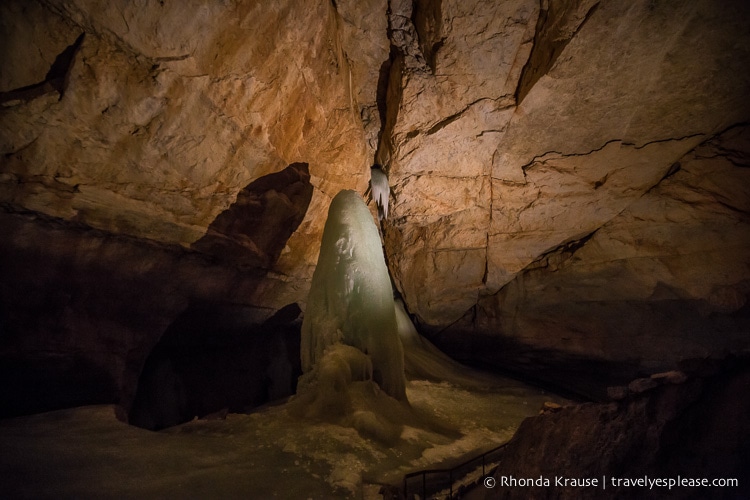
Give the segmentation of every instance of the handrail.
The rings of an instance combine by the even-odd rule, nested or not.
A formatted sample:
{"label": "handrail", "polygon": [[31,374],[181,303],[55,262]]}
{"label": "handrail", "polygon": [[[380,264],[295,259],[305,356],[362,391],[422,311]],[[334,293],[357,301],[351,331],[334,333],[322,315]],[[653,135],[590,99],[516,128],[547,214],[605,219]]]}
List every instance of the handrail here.
{"label": "handrail", "polygon": [[485,459],[487,455],[494,453],[506,446],[507,442],[448,469],[430,469],[409,473],[404,475],[403,492],[404,498],[408,498],[408,479],[422,475],[423,480],[422,483],[422,499],[426,499],[426,476],[429,474],[448,474],[449,484],[450,482],[449,498],[453,498],[453,483],[454,479],[453,474],[456,470],[460,469],[482,458],[482,478],[486,473],[485,467],[486,463]]}

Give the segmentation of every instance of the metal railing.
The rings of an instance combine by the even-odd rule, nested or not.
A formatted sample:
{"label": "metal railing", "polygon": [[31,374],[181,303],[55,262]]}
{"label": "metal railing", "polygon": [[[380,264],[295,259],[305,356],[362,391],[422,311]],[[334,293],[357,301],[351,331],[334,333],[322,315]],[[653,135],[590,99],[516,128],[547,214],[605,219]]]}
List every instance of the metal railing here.
{"label": "metal railing", "polygon": [[[480,479],[485,477],[488,471],[487,467],[494,462],[492,457],[505,447],[507,442],[494,448],[449,469],[434,469],[412,472],[404,476],[403,491],[404,498],[409,500],[409,490],[414,494],[421,494],[420,499],[425,500],[430,495],[435,495],[440,492],[447,490],[449,499],[453,498],[453,488],[454,484],[481,466],[482,472]],[[421,477],[421,481],[412,479]]]}

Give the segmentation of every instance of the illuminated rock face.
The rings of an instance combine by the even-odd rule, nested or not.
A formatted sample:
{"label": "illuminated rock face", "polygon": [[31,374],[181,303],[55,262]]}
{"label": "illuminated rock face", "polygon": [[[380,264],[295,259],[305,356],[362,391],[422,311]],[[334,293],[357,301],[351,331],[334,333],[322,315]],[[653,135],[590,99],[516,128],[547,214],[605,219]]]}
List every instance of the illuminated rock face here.
{"label": "illuminated rock face", "polygon": [[415,34],[393,38],[400,54],[394,62],[388,98],[389,121],[381,143],[380,160],[387,165],[393,198],[386,245],[395,278],[410,309],[426,324],[442,327],[458,319],[484,297],[497,292],[542,255],[563,244],[586,237],[618,215],[660,181],[683,155],[719,132],[750,117],[750,101],[746,98],[750,52],[736,40],[747,40],[748,7],[738,2],[728,5],[712,1],[656,5],[650,2],[574,1],[550,2],[549,11],[539,12],[539,2],[520,0],[502,3],[445,1],[405,3],[401,12],[392,12],[392,25],[407,23],[398,32]]}
{"label": "illuminated rock face", "polygon": [[[239,192],[252,181],[297,162],[306,162],[314,189],[309,213],[274,266],[302,287],[309,283],[329,199],[344,187],[365,191],[369,176],[366,142],[351,68],[344,52],[339,16],[330,3],[275,2],[271,4],[194,2],[106,5],[85,0],[73,2],[6,2],[9,43],[2,49],[14,55],[1,80],[3,96],[0,146],[3,156],[0,201],[119,234],[187,246],[200,239],[217,216],[233,204]],[[37,95],[17,90],[43,81],[56,57],[86,32],[64,74],[64,88]]]}
{"label": "illuminated rock face", "polygon": [[[578,358],[617,365],[630,374],[644,367],[669,368],[675,358],[748,347],[737,331],[746,331],[749,266],[742,249],[747,239],[747,131],[735,125],[750,122],[749,8],[747,2],[564,1],[348,0],[304,2],[189,2],[106,3],[89,0],[15,1],[0,5],[0,37],[0,199],[3,255],[22,259],[26,266],[0,273],[6,351],[49,352],[50,337],[59,353],[84,352],[89,361],[115,342],[118,355],[95,363],[107,367],[116,386],[125,385],[164,330],[193,297],[255,306],[271,313],[287,304],[306,301],[330,200],[343,188],[365,193],[372,163],[384,165],[391,191],[388,218],[383,221],[386,258],[396,286],[424,331],[443,332],[434,340],[464,359],[527,371],[546,366],[554,371]],[[79,298],[109,284],[101,266],[120,281],[112,289],[130,290],[132,315],[117,309],[115,298],[93,313]],[[151,254],[154,247],[167,252],[168,272],[155,272],[118,252]],[[285,185],[256,193],[257,182],[303,164]],[[128,323],[125,318],[157,315],[152,329]],[[72,284],[49,302],[51,284]],[[60,337],[52,324],[77,324]],[[27,294],[16,294],[18,283],[29,283]],[[154,290],[164,290],[164,301],[153,301]],[[45,279],[38,279],[38,266],[46,261]],[[128,282],[130,268],[144,279]],[[138,360],[123,360],[128,352],[139,352]],[[53,243],[41,237],[68,234]]]}
{"label": "illuminated rock face", "polygon": [[[598,385],[585,382],[603,365],[590,362],[605,361],[623,376],[640,371],[654,371],[674,366],[679,360],[704,357],[727,350],[740,351],[747,347],[747,329],[750,325],[747,300],[750,283],[747,250],[750,246],[750,221],[748,217],[750,194],[750,127],[738,125],[694,149],[674,164],[669,176],[588,237],[550,251],[520,273],[497,294],[480,299],[473,315],[454,325],[457,336],[448,335],[443,345],[459,357],[499,364],[535,375],[548,381],[560,380],[562,370],[585,392]],[[555,367],[550,371],[535,369],[542,366]]]}

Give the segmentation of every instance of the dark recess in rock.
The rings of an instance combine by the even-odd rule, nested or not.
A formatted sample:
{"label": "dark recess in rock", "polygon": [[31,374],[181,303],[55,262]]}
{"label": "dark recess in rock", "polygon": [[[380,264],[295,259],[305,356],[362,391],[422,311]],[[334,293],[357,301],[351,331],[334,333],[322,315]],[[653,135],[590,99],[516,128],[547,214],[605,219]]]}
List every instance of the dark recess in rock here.
{"label": "dark recess in rock", "polygon": [[[116,403],[118,399],[116,385],[110,373],[103,367],[80,355],[49,352],[38,352],[27,354],[17,353],[2,357],[0,365],[0,418],[19,416],[96,403]],[[6,335],[2,328],[3,318],[0,316],[0,336]]]}
{"label": "dark recess in rock", "polygon": [[595,11],[599,3],[598,2],[591,6],[583,18],[576,22],[575,13],[587,0],[569,0],[558,2],[550,2],[545,9],[546,1],[541,0],[541,6],[532,50],[528,60],[523,69],[516,92],[516,103],[520,104],[536,82],[550,70],[559,56],[570,41]]}
{"label": "dark recess in rock", "polygon": [[[186,308],[191,301],[222,302],[251,297],[264,272],[216,264],[205,255],[177,245],[166,245],[98,230],[82,224],[4,205],[0,209],[0,232],[3,236],[0,248],[0,372],[6,382],[0,390],[0,416],[11,416],[88,404],[117,402],[121,409],[118,414],[122,419],[132,404],[139,374],[147,357],[166,329]],[[270,313],[254,308],[254,324],[261,324]]]}
{"label": "dark recess in rock", "polygon": [[678,172],[681,168],[681,166],[680,162],[676,162],[671,165],[669,169],[662,178],[662,181],[672,176]]}
{"label": "dark recess in rock", "polygon": [[[608,400],[607,387],[622,384],[642,373],[636,361],[614,361],[591,356],[529,346],[513,338],[487,335],[463,329],[454,324],[453,329],[429,337],[433,343],[456,360],[470,366],[519,379],[573,399],[600,401]],[[494,361],[502,357],[502,362]],[[470,310],[466,316],[472,315]]]}
{"label": "dark recess in rock", "polygon": [[76,54],[84,39],[85,33],[81,33],[75,41],[56,57],[43,81],[35,84],[6,92],[0,93],[0,105],[13,105],[16,101],[23,102],[27,102],[50,92],[57,92],[62,100],[67,84],[67,76]]}
{"label": "dark recess in rock", "polygon": [[299,354],[300,344],[301,310],[297,304],[291,304],[283,308],[262,324],[253,323],[254,311],[245,306],[218,303],[194,302],[169,327],[146,361],[140,376],[135,399],[127,420],[130,424],[151,430],[158,430],[210,415],[225,409],[233,413],[243,412],[267,402],[285,397],[294,393],[301,370]]}
{"label": "dark recess in rock", "polygon": [[[398,53],[392,44],[390,47],[389,58],[382,63],[380,68],[376,96],[376,101],[380,122],[380,129],[378,133],[378,145],[380,145],[383,139],[383,134],[386,126],[387,116],[387,97],[389,85],[391,68]],[[377,150],[374,158],[378,158]]]}
{"label": "dark recess in rock", "polygon": [[547,268],[551,271],[557,268],[564,262],[569,259],[591,239],[596,234],[596,230],[580,238],[566,242],[558,246],[553,249],[543,253],[540,257],[525,268],[523,272],[539,268]]}
{"label": "dark recess in rock", "polygon": [[207,230],[206,234],[192,245],[193,249],[214,256],[226,263],[250,267],[270,268],[275,263],[289,238],[303,220],[312,197],[313,187],[311,183],[307,163],[293,163],[280,172],[269,174],[253,181],[238,193],[236,202],[216,217]]}
{"label": "dark recess in rock", "polygon": [[[487,322],[487,310],[480,305],[476,314],[472,309],[450,328],[427,335],[435,345],[455,359],[466,364],[520,378],[560,393],[595,401],[608,401],[607,387],[625,385],[633,379],[650,375],[650,370],[642,365],[642,360],[625,352],[605,357],[558,348],[545,348],[522,339],[501,335],[488,335],[482,331],[482,325]],[[570,303],[553,307],[516,312],[518,317],[508,317],[506,325],[517,323],[529,329],[543,329],[549,337],[574,342],[577,334],[575,326],[581,324],[594,325],[601,334],[635,339],[639,338],[635,332],[644,324],[666,336],[700,339],[724,338],[732,331],[746,331],[750,322],[750,304],[730,313],[713,312],[708,315],[701,315],[703,304],[699,301],[687,301],[676,297],[664,296],[648,301]],[[654,350],[662,346],[652,337],[649,341]],[[674,369],[674,363],[669,363],[659,368],[663,370]],[[564,317],[566,322],[559,321]]]}
{"label": "dark recess in rock", "polygon": [[403,56],[396,46],[392,44],[388,64],[381,67],[381,79],[379,83],[379,93],[382,87],[385,93],[383,99],[378,101],[378,107],[381,114],[381,130],[377,149],[375,155],[375,162],[387,168],[390,162],[392,132],[398,117],[398,111],[402,96],[403,90],[401,86],[401,80],[404,70],[405,61]]}
{"label": "dark recess in rock", "polygon": [[442,34],[442,0],[415,0],[413,9],[412,20],[418,34],[420,47],[426,61],[433,73],[435,73],[436,59],[437,53],[444,41]]}

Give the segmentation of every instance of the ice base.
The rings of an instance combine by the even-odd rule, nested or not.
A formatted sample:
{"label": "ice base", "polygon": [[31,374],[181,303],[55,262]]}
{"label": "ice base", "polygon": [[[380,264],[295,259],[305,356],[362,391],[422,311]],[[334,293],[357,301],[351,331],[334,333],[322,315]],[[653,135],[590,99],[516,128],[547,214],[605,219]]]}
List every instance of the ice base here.
{"label": "ice base", "polygon": [[[400,485],[404,474],[412,471],[451,465],[508,440],[525,417],[537,414],[544,400],[565,404],[565,400],[516,381],[482,375],[480,386],[464,387],[453,383],[411,379],[405,390],[416,418],[403,424],[396,444],[389,446],[361,434],[357,429],[311,419],[301,419],[291,414],[288,405],[270,406],[250,415],[230,414],[226,420],[198,420],[156,433],[129,426],[116,420],[112,406],[84,407],[0,421],[0,474],[7,497],[56,498],[316,498],[376,498],[381,483]],[[462,375],[472,377],[469,370]]]}

